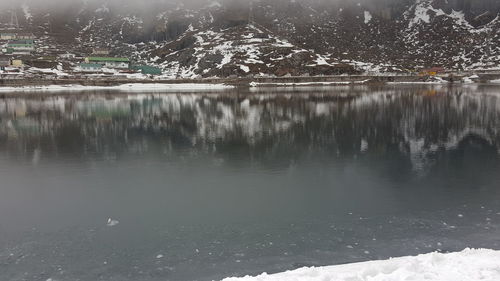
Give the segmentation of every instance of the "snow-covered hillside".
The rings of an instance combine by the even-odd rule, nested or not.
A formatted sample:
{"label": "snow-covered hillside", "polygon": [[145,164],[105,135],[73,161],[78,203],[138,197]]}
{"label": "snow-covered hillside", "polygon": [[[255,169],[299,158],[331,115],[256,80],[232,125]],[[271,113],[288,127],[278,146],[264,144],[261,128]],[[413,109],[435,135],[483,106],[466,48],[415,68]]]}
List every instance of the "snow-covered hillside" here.
{"label": "snow-covered hillside", "polygon": [[416,61],[423,65],[429,60],[432,60],[435,64],[444,65],[455,68],[497,68],[500,64],[500,18],[498,14],[490,21],[484,24],[477,26],[473,26],[467,19],[465,12],[453,10],[446,12],[441,8],[434,7],[434,1],[430,0],[419,0],[403,15],[407,25],[402,34],[402,41],[404,41],[408,53],[413,55]]}
{"label": "snow-covered hillside", "polygon": [[[228,0],[220,2],[204,1],[196,4],[168,1],[152,1],[149,5],[125,4],[117,0],[95,1],[91,0],[83,1],[79,4],[60,4],[58,8],[51,6],[29,6],[29,0],[16,8],[21,29],[32,31],[42,39],[47,51],[52,53],[69,52],[86,55],[95,47],[106,47],[111,49],[111,55],[127,56],[138,62],[160,65],[171,77],[204,77],[242,75],[324,75],[341,73],[413,71],[421,68],[439,66],[454,70],[469,69],[500,69],[500,2],[493,0],[462,1],[418,0],[381,0],[361,1],[267,0],[246,1]],[[0,12],[0,22],[6,29],[11,19],[11,12]]]}
{"label": "snow-covered hillside", "polygon": [[289,41],[282,39],[263,27],[258,27],[254,24],[247,24],[222,30],[215,28],[190,31],[184,36],[172,42],[157,45],[152,49],[139,52],[139,58],[151,64],[158,64],[167,70],[168,75],[173,76],[194,78],[203,76],[207,77],[261,75],[271,74],[279,76],[284,75],[327,75],[349,73],[356,73],[355,69],[349,65],[337,63],[335,61],[309,50],[293,45]]}

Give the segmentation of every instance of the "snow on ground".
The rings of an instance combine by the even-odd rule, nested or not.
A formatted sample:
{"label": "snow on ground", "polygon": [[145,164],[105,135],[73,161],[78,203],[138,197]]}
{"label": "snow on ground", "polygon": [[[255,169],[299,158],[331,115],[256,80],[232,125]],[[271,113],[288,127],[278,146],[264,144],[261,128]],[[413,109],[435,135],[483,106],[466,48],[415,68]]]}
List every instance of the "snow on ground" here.
{"label": "snow on ground", "polygon": [[24,16],[27,21],[31,21],[31,20],[33,17],[30,10],[29,6],[28,6],[25,2],[21,7],[23,11]]}
{"label": "snow on ground", "polygon": [[39,68],[34,67],[30,67],[26,72],[26,73],[43,74],[53,74],[59,76],[68,76],[69,74],[61,70],[57,69]]}
{"label": "snow on ground", "polygon": [[500,83],[500,79],[495,79],[497,80],[490,80],[490,83],[496,83],[494,84],[499,83]]}
{"label": "snow on ground", "polygon": [[478,75],[472,75],[470,76],[469,76],[462,78],[462,83],[468,84],[475,83],[474,79],[475,80],[480,78],[479,77]]}
{"label": "snow on ground", "polygon": [[372,16],[370,12],[368,11],[364,11],[364,23],[367,24],[372,20]]}
{"label": "snow on ground", "polygon": [[248,66],[244,65],[240,65],[240,69],[247,73],[250,72],[250,68]]}
{"label": "snow on ground", "polygon": [[466,249],[461,252],[444,254],[440,253],[433,253],[421,255],[413,257],[403,257],[380,261],[373,261],[324,267],[312,268],[304,268],[292,271],[270,275],[265,273],[259,276],[253,277],[248,276],[239,278],[234,277],[224,279],[223,281],[340,281],[400,281],[404,280],[421,281],[496,281],[500,280],[500,251],[489,250],[485,249]]}
{"label": "snow on ground", "polygon": [[36,86],[8,87],[0,87],[0,92],[18,92],[41,91],[74,91],[97,90],[108,90],[131,91],[158,91],[181,90],[195,90],[199,91],[208,90],[216,90],[231,89],[235,87],[233,86],[222,84],[210,84],[186,83],[174,84],[152,83],[132,83],[128,84],[124,84],[116,86],[94,86],[72,85],[58,85]]}

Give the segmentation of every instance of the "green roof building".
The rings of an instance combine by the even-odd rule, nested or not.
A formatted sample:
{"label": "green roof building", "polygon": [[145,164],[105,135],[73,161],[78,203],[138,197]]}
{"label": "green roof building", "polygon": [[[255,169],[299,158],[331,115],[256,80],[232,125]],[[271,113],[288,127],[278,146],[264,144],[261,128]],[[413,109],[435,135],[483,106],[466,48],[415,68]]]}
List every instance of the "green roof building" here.
{"label": "green roof building", "polygon": [[17,40],[19,41],[14,41],[10,42],[7,44],[7,48],[9,48],[13,49],[13,52],[16,53],[16,52],[29,53],[33,51],[35,51],[35,47],[34,42],[33,40]]}
{"label": "green roof building", "polygon": [[29,44],[33,45],[34,44],[34,40],[30,39],[26,39],[24,40],[18,40],[9,42],[9,44]]}
{"label": "green roof building", "polygon": [[12,48],[5,48],[4,51],[6,54],[12,54],[14,51],[14,49]]}

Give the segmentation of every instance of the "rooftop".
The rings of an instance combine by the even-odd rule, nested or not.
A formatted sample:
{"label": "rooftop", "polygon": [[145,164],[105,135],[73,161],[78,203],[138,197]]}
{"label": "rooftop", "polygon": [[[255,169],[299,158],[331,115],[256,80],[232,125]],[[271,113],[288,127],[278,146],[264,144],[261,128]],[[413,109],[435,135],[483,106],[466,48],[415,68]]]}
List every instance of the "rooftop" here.
{"label": "rooftop", "polygon": [[33,44],[21,43],[9,43],[8,46],[11,47],[33,47]]}
{"label": "rooftop", "polygon": [[129,62],[131,61],[127,58],[123,58],[107,57],[88,57],[88,61],[92,61],[107,62]]}

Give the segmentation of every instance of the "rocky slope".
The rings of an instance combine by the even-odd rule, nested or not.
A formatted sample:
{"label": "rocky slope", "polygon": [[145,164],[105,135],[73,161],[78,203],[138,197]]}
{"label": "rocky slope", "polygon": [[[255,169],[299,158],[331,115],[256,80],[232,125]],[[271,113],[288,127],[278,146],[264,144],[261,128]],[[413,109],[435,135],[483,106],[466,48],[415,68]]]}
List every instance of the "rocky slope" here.
{"label": "rocky slope", "polygon": [[493,0],[373,0],[350,1],[344,0],[264,0],[247,1],[229,0],[222,2],[209,1],[192,3],[184,1],[177,3],[166,0],[152,0],[146,4],[125,4],[117,0],[83,0],[79,2],[61,2],[56,7],[45,5],[41,6],[29,2],[12,4],[11,10],[5,9],[0,14],[4,30],[11,22],[13,10],[21,28],[35,32],[42,40],[43,52],[55,53],[68,51],[83,55],[88,54],[93,47],[109,47],[114,55],[127,55],[139,62],[160,65],[170,77],[196,77],[264,75],[324,75],[348,73],[395,71],[409,71],[424,67],[441,66],[451,69],[500,68],[500,2]]}

